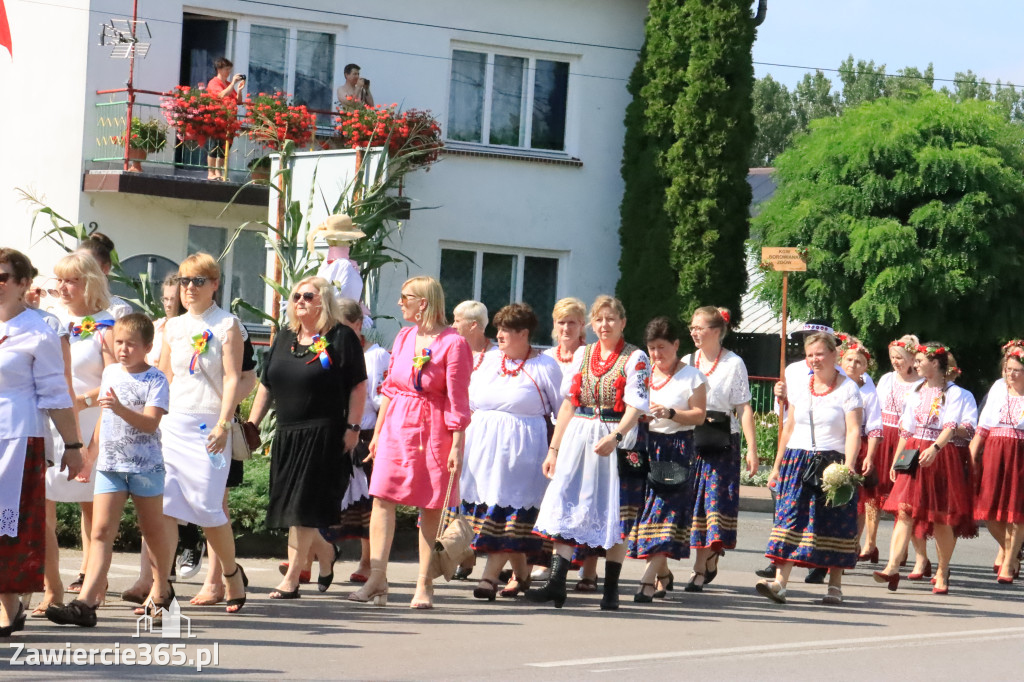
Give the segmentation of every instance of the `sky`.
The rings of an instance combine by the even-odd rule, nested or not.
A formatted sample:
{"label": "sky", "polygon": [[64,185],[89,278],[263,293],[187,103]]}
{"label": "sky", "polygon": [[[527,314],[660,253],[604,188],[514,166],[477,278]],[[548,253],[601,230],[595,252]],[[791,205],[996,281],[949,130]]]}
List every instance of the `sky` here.
{"label": "sky", "polygon": [[[769,74],[792,89],[806,72],[819,68],[837,69],[842,60],[852,54],[856,60],[874,61],[876,65],[885,64],[887,74],[910,65],[924,70],[930,61],[934,66],[937,88],[943,85],[939,78],[953,79],[957,71],[970,70],[992,83],[998,79],[1024,86],[1024,1],[1020,0],[847,0],[769,0],[766,22],[759,27],[753,50],[755,75],[759,78]],[[837,88],[840,84],[837,72],[824,71]],[[809,68],[785,68],[765,63],[796,65]]]}

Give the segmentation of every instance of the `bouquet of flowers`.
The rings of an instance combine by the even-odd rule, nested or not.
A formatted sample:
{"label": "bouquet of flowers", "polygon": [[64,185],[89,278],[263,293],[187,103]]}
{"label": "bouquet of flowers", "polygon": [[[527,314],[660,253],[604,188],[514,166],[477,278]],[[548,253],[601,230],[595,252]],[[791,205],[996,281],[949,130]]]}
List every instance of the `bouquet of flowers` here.
{"label": "bouquet of flowers", "polygon": [[822,490],[826,498],[826,505],[834,507],[846,505],[852,500],[857,486],[863,482],[863,477],[856,474],[844,464],[838,463],[832,463],[825,468],[822,474]]}
{"label": "bouquet of flowers", "polygon": [[209,94],[201,88],[191,88],[187,86],[177,86],[160,102],[168,124],[176,129],[178,138],[184,141],[191,141],[203,146],[208,139],[223,140],[233,139],[239,130],[240,126],[234,106],[225,104],[224,100]]}
{"label": "bouquet of flowers", "polygon": [[245,102],[247,113],[244,121],[248,130],[248,135],[255,141],[262,142],[272,149],[279,150],[285,140],[292,140],[299,149],[308,146],[316,131],[316,115],[309,112],[305,105],[289,105],[289,96],[279,91],[272,94],[260,93],[254,97],[247,96]]}

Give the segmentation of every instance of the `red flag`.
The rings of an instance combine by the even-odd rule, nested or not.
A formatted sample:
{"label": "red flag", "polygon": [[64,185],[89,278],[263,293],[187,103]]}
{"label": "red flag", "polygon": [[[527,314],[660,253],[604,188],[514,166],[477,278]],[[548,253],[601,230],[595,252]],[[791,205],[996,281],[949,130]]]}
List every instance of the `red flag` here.
{"label": "red flag", "polygon": [[12,40],[10,30],[7,18],[3,0],[0,0],[0,46],[6,47],[13,59]]}

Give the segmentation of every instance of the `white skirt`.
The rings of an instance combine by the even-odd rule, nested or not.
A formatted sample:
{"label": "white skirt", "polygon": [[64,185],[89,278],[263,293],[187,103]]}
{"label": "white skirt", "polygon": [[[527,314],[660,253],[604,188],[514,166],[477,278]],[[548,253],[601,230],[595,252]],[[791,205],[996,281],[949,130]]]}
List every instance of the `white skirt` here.
{"label": "white skirt", "polygon": [[[204,528],[219,527],[229,522],[223,508],[223,502],[230,465],[230,461],[221,469],[214,469],[206,449],[206,437],[200,432],[199,425],[205,422],[210,430],[220,417],[216,413],[201,415],[168,412],[161,421],[162,444],[165,472],[165,481],[163,501],[164,514],[181,522],[193,523]],[[223,455],[229,460],[231,453],[231,437],[229,432]]]}
{"label": "white skirt", "polygon": [[368,481],[365,472],[361,467],[353,466],[349,482],[341,503],[340,508],[343,511],[357,503],[369,498],[369,492]]}
{"label": "white skirt", "polygon": [[[96,471],[96,465],[94,461],[89,478],[89,482],[84,483],[73,480],[67,481],[67,471],[60,471],[64,450],[64,443],[56,429],[51,422],[51,433],[53,441],[53,452],[52,457],[55,465],[46,470],[46,496],[48,500],[59,502],[88,503],[93,501],[93,493]],[[83,444],[87,445],[91,443],[95,427],[101,416],[102,408],[98,407],[90,407],[79,412],[78,421]]]}
{"label": "white skirt", "polygon": [[[535,528],[540,533],[572,540],[579,544],[609,549],[623,542],[620,529],[619,484],[616,452],[604,458],[594,453],[594,447],[601,438],[610,433],[615,424],[575,416],[567,427],[560,444],[554,476],[548,486],[542,501]],[[625,440],[635,440],[631,433]],[[623,447],[629,447],[632,443],[624,443]]]}
{"label": "white skirt", "polygon": [[499,411],[483,410],[474,412],[471,423],[466,432],[465,460],[460,480],[460,496],[467,503],[523,509],[538,508],[548,485],[548,479],[543,475],[542,466],[548,449],[546,420],[542,417],[523,417]]}

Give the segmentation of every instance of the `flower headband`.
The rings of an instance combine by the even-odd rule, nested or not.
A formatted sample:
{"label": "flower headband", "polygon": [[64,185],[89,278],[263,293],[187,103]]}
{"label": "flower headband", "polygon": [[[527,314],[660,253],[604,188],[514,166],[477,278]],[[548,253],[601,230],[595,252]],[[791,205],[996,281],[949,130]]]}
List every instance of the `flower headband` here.
{"label": "flower headband", "polygon": [[1004,345],[1004,358],[1013,358],[1024,364],[1024,346],[1012,345],[1012,341],[1011,344],[1007,344],[1008,348]]}
{"label": "flower headband", "polygon": [[944,355],[947,353],[947,349],[941,345],[918,345],[916,351],[931,356]]}
{"label": "flower headband", "polygon": [[1007,355],[1017,355],[1011,351],[1015,349],[1024,349],[1024,340],[1020,339],[1012,339],[1003,346],[1001,350],[1004,356]]}
{"label": "flower headband", "polygon": [[720,307],[718,310],[725,323],[727,327],[730,323],[731,317],[729,311]]}

